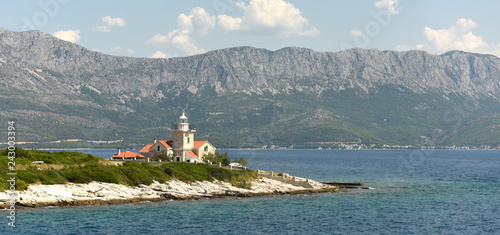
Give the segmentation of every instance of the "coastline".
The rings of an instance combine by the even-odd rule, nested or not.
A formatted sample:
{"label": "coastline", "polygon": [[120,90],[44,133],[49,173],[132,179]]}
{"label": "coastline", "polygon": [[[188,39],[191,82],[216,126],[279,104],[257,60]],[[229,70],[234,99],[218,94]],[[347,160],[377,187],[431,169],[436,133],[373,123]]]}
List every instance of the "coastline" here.
{"label": "coastline", "polygon": [[[106,205],[128,203],[133,203],[147,201],[149,202],[171,200],[193,200],[209,198],[234,197],[250,197],[274,195],[297,194],[306,194],[336,192],[340,189],[338,187],[326,185],[309,179],[310,188],[301,187],[264,177],[260,177],[252,182],[252,186],[250,190],[236,187],[227,182],[217,181],[210,182],[206,181],[200,181],[187,183],[174,179],[163,184],[156,182],[150,185],[141,185],[134,187],[110,183],[94,182],[86,184],[77,184],[73,183],[50,185],[31,184],[26,191],[20,191],[16,201],[16,208],[35,208],[53,206],[73,206],[96,205]],[[9,208],[10,206],[6,192],[0,192],[0,208]]]}

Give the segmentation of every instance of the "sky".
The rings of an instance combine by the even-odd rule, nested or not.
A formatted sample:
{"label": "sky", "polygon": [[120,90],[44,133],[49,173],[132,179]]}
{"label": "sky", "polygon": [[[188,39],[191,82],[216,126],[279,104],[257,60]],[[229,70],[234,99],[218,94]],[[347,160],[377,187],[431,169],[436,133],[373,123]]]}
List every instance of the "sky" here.
{"label": "sky", "polygon": [[194,55],[213,50],[241,46],[249,46],[271,50],[292,46],[308,48],[318,51],[339,51],[355,47],[367,49],[392,50],[404,51],[409,50],[424,50],[432,54],[440,54],[452,50],[459,50],[477,53],[492,54],[500,57],[500,13],[500,1],[489,0],[479,1],[444,0],[439,1],[429,0],[345,0],[341,1],[331,0],[302,1],[296,0],[191,0],[187,1],[153,0],[148,1],[108,0],[104,1],[90,0],[83,1],[69,0],[26,0],[20,1],[0,0],[0,28],[15,31],[38,30],[77,44],[91,50],[113,55],[139,57],[165,58]]}

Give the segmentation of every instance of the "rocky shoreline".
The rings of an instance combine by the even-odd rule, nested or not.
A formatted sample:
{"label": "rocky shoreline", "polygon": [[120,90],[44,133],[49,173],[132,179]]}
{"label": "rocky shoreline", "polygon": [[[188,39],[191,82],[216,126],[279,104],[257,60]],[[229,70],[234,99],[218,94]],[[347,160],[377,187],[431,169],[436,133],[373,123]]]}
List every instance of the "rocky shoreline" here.
{"label": "rocky shoreline", "polygon": [[[19,192],[16,202],[16,207],[74,206],[91,205],[104,205],[126,203],[133,203],[145,201],[182,200],[210,198],[231,197],[248,197],[272,195],[321,193],[338,191],[338,187],[326,185],[309,179],[308,182],[312,187],[307,188],[294,185],[276,180],[263,177],[259,177],[259,179],[253,180],[251,190],[234,187],[230,183],[218,181],[211,182],[205,181],[199,182],[187,183],[174,179],[163,184],[156,182],[150,185],[141,185],[134,187],[110,183],[94,182],[86,184],[78,184],[70,183],[62,185],[40,185],[34,184],[29,186],[27,190]],[[10,207],[7,192],[0,192],[0,208],[6,208]]]}

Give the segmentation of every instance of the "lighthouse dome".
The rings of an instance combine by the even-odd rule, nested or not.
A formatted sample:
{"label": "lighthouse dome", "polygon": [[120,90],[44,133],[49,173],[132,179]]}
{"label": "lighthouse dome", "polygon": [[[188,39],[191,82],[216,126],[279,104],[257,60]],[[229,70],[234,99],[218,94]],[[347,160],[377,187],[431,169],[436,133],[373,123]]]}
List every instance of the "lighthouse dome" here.
{"label": "lighthouse dome", "polygon": [[187,124],[188,122],[188,118],[186,117],[184,111],[182,115],[179,119],[179,123],[182,124]]}
{"label": "lighthouse dome", "polygon": [[185,113],[183,113],[181,117],[178,119],[188,119],[185,115]]}

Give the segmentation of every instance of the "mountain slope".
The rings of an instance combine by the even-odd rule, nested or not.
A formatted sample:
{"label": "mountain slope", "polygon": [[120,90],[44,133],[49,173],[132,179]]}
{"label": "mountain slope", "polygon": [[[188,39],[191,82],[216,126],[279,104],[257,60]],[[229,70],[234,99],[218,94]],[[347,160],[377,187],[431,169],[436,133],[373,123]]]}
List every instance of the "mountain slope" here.
{"label": "mountain slope", "polygon": [[[462,135],[470,132],[462,131],[467,125],[486,129],[488,125],[473,125],[474,121],[483,120],[500,112],[500,59],[494,56],[453,51],[442,55],[431,55],[422,51],[401,52],[355,49],[338,52],[316,52],[308,49],[291,47],[273,51],[248,47],[222,49],[195,56],[165,59],[118,57],[95,52],[38,31],[14,32],[0,29],[0,116],[4,119],[15,118],[22,129],[21,138],[25,141],[52,141],[62,139],[107,140],[123,140],[125,144],[142,144],[154,137],[170,139],[169,128],[186,106],[191,122],[198,125],[198,135],[209,138],[224,147],[240,147],[272,143],[305,147],[328,146],[335,142],[362,142],[374,144],[448,144],[461,143],[500,145],[499,129],[493,129],[492,140],[478,142]],[[446,140],[432,141],[438,136],[446,136]]]}

